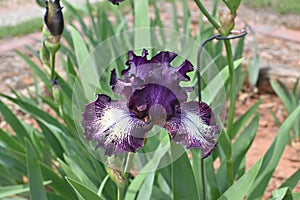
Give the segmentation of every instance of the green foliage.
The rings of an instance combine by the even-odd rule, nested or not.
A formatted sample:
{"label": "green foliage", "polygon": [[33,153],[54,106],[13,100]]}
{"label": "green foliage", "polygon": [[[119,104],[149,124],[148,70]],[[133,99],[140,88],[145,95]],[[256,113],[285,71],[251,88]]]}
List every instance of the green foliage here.
{"label": "green foliage", "polygon": [[35,32],[40,31],[43,23],[42,17],[40,18],[36,18],[21,22],[21,23],[16,25],[10,26],[11,25],[7,26],[0,27],[0,39],[4,38],[20,36]]}
{"label": "green foliage", "polygon": [[[300,92],[299,83],[299,79],[297,79],[292,90],[289,90],[286,85],[279,80],[277,80],[277,84],[275,81],[271,80],[270,82],[273,89],[277,95],[281,100],[283,103],[288,114],[289,115],[299,106]],[[298,116],[298,119],[294,125],[292,131],[291,138],[296,140],[300,140],[300,120]],[[275,119],[275,120],[279,122],[276,124],[281,124],[281,123],[274,113],[273,115]]]}
{"label": "green foliage", "polygon": [[[27,62],[36,78],[35,89],[28,97],[12,89],[13,97],[2,94],[2,98],[18,106],[24,112],[28,113],[35,121],[34,125],[21,120],[9,108],[6,104],[0,101],[0,109],[5,121],[13,128],[13,133],[6,130],[0,130],[0,197],[27,199],[117,199],[117,186],[108,175],[105,165],[94,157],[81,142],[76,132],[76,122],[73,118],[74,110],[72,106],[73,89],[76,79],[83,76],[91,76],[91,74],[79,74],[87,56],[97,45],[112,36],[128,30],[130,26],[137,28],[144,28],[150,26],[163,28],[165,25],[156,1],[152,1],[129,0],[121,4],[121,10],[105,1],[102,7],[94,8],[89,2],[84,8],[78,9],[63,1],[65,8],[77,20],[66,22],[72,27],[64,32],[64,39],[66,43],[61,49],[61,62],[66,73],[66,77],[58,77],[61,88],[61,93],[64,103],[61,111],[51,97],[41,94],[37,82],[43,82],[48,93],[52,90],[46,71],[23,54],[19,52],[20,56]],[[141,160],[141,164],[146,163],[142,169],[143,173],[126,175],[127,179],[123,194],[125,200],[138,199],[200,199],[206,190],[206,199],[251,199],[262,196],[287,143],[285,135],[293,126],[300,112],[300,106],[294,107],[289,116],[282,124],[280,129],[270,148],[262,158],[258,158],[256,164],[246,171],[245,166],[247,153],[252,144],[258,129],[259,117],[258,108],[261,102],[259,101],[237,119],[233,123],[231,134],[224,128],[219,138],[219,145],[213,155],[202,160],[198,149],[187,151],[178,145],[171,144],[168,136],[153,139],[148,141],[145,147],[141,151],[161,149],[155,152],[154,156],[145,161]],[[213,62],[218,68],[218,73],[222,78],[224,85],[214,77],[207,83],[202,85],[203,97],[209,100],[208,88],[212,87],[216,89],[210,102],[220,93],[220,87],[225,87],[227,94],[230,94],[230,89],[231,72],[229,68],[227,57],[222,55],[223,48],[221,41],[214,43],[209,43],[206,47],[206,54],[213,58]],[[191,16],[187,0],[183,1],[182,11],[183,15],[182,20],[178,20],[178,9],[175,0],[171,2],[173,13],[172,26],[174,30],[179,30],[191,37],[190,26]],[[273,198],[297,195],[290,192],[295,186],[299,177],[299,170],[283,184],[281,189],[273,193]],[[148,31],[144,32],[147,38],[141,42],[154,44],[159,42],[163,44],[174,43],[170,35],[160,29],[157,36]],[[242,58],[243,41],[241,40],[236,47],[233,56],[232,69],[239,77]],[[199,33],[194,39],[199,43],[214,33],[212,26],[200,20]],[[128,47],[141,45],[140,38],[129,38]],[[162,146],[169,143],[173,152],[182,151],[181,157],[175,159],[175,155]],[[133,15],[135,20],[133,24],[126,20],[122,9],[129,11],[128,15]],[[116,61],[119,72],[123,69],[125,58],[121,57]],[[239,2],[235,1],[226,1],[231,10],[236,10]],[[169,159],[175,161],[169,165],[160,169],[163,159]],[[202,60],[203,71],[208,70],[212,64]],[[79,79],[78,88],[90,84]],[[215,169],[214,164],[216,159],[220,160],[220,166]],[[191,74],[193,86],[196,82],[196,74]],[[205,175],[201,176],[201,169],[202,163],[205,167]],[[154,16],[149,19],[151,7],[154,11]],[[215,0],[214,14],[219,6]],[[84,13],[87,17],[88,23],[81,17]],[[185,44],[183,40],[177,41],[179,46]],[[117,52],[118,48],[112,48],[111,52]],[[101,84],[98,88],[102,89],[106,87]],[[202,186],[203,177],[206,184]],[[109,16],[114,16],[114,22]],[[78,30],[82,30],[83,37]],[[108,72],[104,78],[108,79]],[[238,81],[240,85],[244,81]],[[24,178],[28,179],[29,183]]]}
{"label": "green foliage", "polygon": [[277,12],[281,14],[293,13],[298,14],[300,13],[300,7],[299,3],[295,0],[288,0],[284,1],[278,0],[244,0],[245,3],[256,8],[266,7],[271,8]]}

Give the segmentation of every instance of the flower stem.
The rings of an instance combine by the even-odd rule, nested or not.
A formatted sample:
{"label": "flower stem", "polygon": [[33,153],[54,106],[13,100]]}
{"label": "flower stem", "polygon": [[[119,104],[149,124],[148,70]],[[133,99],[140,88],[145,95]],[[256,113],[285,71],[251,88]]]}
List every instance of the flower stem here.
{"label": "flower stem", "polygon": [[124,198],[124,187],[120,186],[118,186],[118,195],[117,199],[119,200],[123,200]]}
{"label": "flower stem", "polygon": [[233,56],[232,51],[231,44],[229,40],[224,40],[225,47],[226,49],[228,64],[229,68],[230,84],[230,105],[229,109],[227,127],[227,132],[230,140],[231,139],[232,139],[233,124],[234,118],[235,109],[236,95],[236,78],[233,61]]}
{"label": "flower stem", "polygon": [[124,184],[117,184],[118,190],[118,200],[122,200],[124,199],[124,195],[125,189],[126,179],[127,179],[130,172],[130,168],[133,160],[134,154],[131,152],[129,152],[126,159],[124,169],[122,175],[123,179],[125,180]]}
{"label": "flower stem", "polygon": [[51,67],[51,79],[49,80],[54,80],[55,76],[55,61],[56,53],[51,53],[51,62],[52,60]]}
{"label": "flower stem", "polygon": [[[229,140],[230,142],[232,138],[233,124],[235,111],[236,95],[236,78],[233,61],[233,56],[232,51],[231,44],[229,40],[224,40],[224,42],[226,50],[227,57],[229,70],[230,84],[230,103],[228,116],[227,127],[227,133]],[[227,177],[229,185],[229,186],[233,184],[233,167],[232,160],[231,145],[227,146],[231,149],[227,150],[230,152],[230,156],[229,154],[226,159],[228,160],[226,162],[227,166]]]}
{"label": "flower stem", "polygon": [[125,165],[123,173],[124,178],[127,179],[128,176],[130,172],[130,168],[133,160],[134,154],[135,153],[129,152],[127,156]]}
{"label": "flower stem", "polygon": [[[228,117],[227,126],[227,132],[230,142],[232,138],[233,125],[235,109],[236,97],[236,80],[234,67],[233,60],[233,56],[232,51],[231,44],[229,40],[224,40],[226,51],[229,70],[230,88],[230,104]],[[220,26],[210,13],[209,13],[201,2],[200,0],[194,0],[200,10],[214,27],[216,29],[220,32]],[[227,150],[231,153],[226,158],[227,172],[228,186],[232,185],[233,183],[233,169],[232,160],[231,145],[229,145],[230,150]]]}
{"label": "flower stem", "polygon": [[194,0],[200,10],[205,16],[209,21],[215,28],[215,29],[219,30],[220,26],[210,13],[209,13],[201,2],[200,0]]}

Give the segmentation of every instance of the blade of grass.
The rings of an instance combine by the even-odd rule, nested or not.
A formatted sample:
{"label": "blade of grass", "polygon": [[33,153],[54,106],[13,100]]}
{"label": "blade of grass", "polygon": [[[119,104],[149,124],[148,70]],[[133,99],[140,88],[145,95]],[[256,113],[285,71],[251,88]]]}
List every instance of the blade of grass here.
{"label": "blade of grass", "polygon": [[259,114],[257,113],[253,119],[249,124],[238,138],[237,138],[232,147],[233,153],[233,157],[232,155],[233,161],[234,177],[237,174],[243,159],[244,158],[254,139],[256,135],[258,129],[259,121]]}
{"label": "blade of grass", "polygon": [[0,111],[2,114],[5,120],[11,127],[15,132],[18,137],[23,139],[25,138],[29,138],[29,134],[22,124],[18,119],[6,105],[1,101],[0,102]]}
{"label": "blade of grass", "polygon": [[42,173],[44,178],[52,181],[51,182],[49,185],[55,192],[59,194],[59,196],[65,199],[76,199],[76,195],[71,187],[67,182],[67,181],[54,172],[53,169],[48,166],[44,164],[40,164]]}
{"label": "blade of grass", "polygon": [[[134,0],[134,27],[135,29],[144,28],[148,28],[150,27],[149,12],[149,4],[148,0],[144,0],[142,1],[138,0]],[[140,49],[148,46],[151,45],[151,40],[150,42],[151,36],[151,35],[149,31],[144,31],[144,34],[138,34],[138,32],[135,32],[134,39],[134,45],[135,49]]]}
{"label": "blade of grass", "polygon": [[137,196],[137,200],[149,200],[151,199],[152,189],[153,191],[153,186],[155,175],[155,173],[153,172],[151,173],[149,173],[145,179],[142,185],[141,186],[140,190]]}
{"label": "blade of grass", "polygon": [[43,179],[41,171],[36,154],[32,146],[28,140],[26,140],[27,158],[27,171],[29,182],[30,192],[30,196],[32,200],[45,200],[47,199],[45,189],[43,183]]}
{"label": "blade of grass", "polygon": [[288,188],[294,189],[295,186],[299,183],[300,177],[300,169],[298,169],[295,173],[288,178],[280,187],[281,188],[286,187],[290,187]]}
{"label": "blade of grass", "polygon": [[[173,199],[175,200],[188,199],[199,199],[198,190],[197,192],[196,182],[192,168],[190,162],[186,153],[183,153],[183,155],[172,163],[172,167],[173,187],[172,186],[173,192]],[[178,150],[178,148],[184,148],[176,144],[176,146],[172,144],[172,154],[173,156],[173,152],[179,152],[183,150]]]}
{"label": "blade of grass", "polygon": [[245,198],[249,192],[256,178],[258,173],[261,168],[263,159],[261,159],[246,173],[233,185],[217,200],[240,200]]}
{"label": "blade of grass", "polygon": [[[170,141],[167,135],[161,142],[159,148],[161,147],[161,150],[156,150],[154,155],[152,159],[144,166],[142,170],[143,172],[147,172],[151,171],[156,170],[159,165],[160,161],[163,157],[168,151],[169,149],[163,146]],[[137,176],[135,177],[129,186],[126,193],[125,200],[131,200],[135,199],[136,196],[145,179],[147,178],[147,173],[141,173]]]}
{"label": "blade of grass", "polygon": [[68,182],[73,188],[83,199],[88,200],[103,200],[103,199],[91,190],[82,184],[70,178],[66,177],[66,179]]}
{"label": "blade of grass", "polygon": [[[21,193],[28,192],[30,190],[29,185],[14,185],[12,186],[5,186],[0,188],[0,198],[3,199],[6,197],[10,197],[13,195],[16,195]],[[42,184],[46,185],[50,183],[50,181],[46,181],[48,182],[45,182]],[[12,198],[8,198],[10,199]]]}
{"label": "blade of grass", "polygon": [[300,104],[288,117],[282,125],[279,130],[276,137],[273,141],[270,148],[268,150],[264,157],[262,166],[257,178],[252,188],[251,189],[251,193],[249,197],[249,199],[255,199],[261,197],[264,193],[265,190],[280,159],[287,143],[288,143],[289,139],[287,135],[291,129],[294,123],[299,117],[300,109]]}
{"label": "blade of grass", "polygon": [[36,118],[51,124],[62,130],[65,134],[66,133],[68,132],[66,128],[55,118],[49,114],[40,109],[35,106],[23,101],[19,99],[15,99],[9,96],[2,94],[0,94],[0,96],[1,96],[7,99],[16,104]]}
{"label": "blade of grass", "polygon": [[262,102],[262,100],[260,100],[257,102],[249,109],[237,120],[234,123],[233,133],[233,137],[235,137],[238,133],[245,125],[257,111],[257,110]]}

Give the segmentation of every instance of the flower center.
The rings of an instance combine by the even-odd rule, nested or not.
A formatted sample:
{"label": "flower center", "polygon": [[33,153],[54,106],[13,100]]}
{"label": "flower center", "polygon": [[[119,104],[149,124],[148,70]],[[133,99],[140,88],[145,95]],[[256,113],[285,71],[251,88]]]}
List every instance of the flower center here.
{"label": "flower center", "polygon": [[165,124],[167,117],[167,113],[165,109],[162,105],[158,104],[154,104],[156,105],[152,105],[149,110],[149,116],[151,123],[156,124],[160,126],[163,126]]}
{"label": "flower center", "polygon": [[134,91],[134,92],[130,98],[128,107],[129,107],[130,112],[134,114],[134,116],[146,122],[150,122],[156,124],[160,124],[165,121],[174,116],[178,111],[180,107],[180,103],[175,94],[175,93],[168,88],[164,86],[155,83],[145,84],[142,89]]}

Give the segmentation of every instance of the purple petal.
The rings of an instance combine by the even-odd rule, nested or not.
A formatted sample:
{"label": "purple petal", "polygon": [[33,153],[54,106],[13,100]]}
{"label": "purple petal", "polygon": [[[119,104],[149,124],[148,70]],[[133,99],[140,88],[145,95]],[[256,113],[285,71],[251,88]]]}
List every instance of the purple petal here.
{"label": "purple petal", "polygon": [[185,81],[189,81],[190,79],[189,75],[188,77],[186,73],[193,71],[194,69],[193,65],[189,62],[191,61],[185,60],[177,69],[176,67],[177,72],[178,72],[182,75],[183,79],[181,80]]}
{"label": "purple petal", "polygon": [[126,102],[120,101],[112,101],[109,96],[103,95],[97,95],[96,101],[86,105],[83,114],[82,124],[85,130],[85,136],[88,140],[92,140],[98,142],[96,148],[100,147],[104,149],[106,155],[116,155],[120,153],[130,152],[135,152],[144,145],[144,140],[146,132],[150,130],[153,127],[148,123],[143,121],[133,116],[133,114],[129,112]]}
{"label": "purple petal", "polygon": [[164,126],[164,128],[168,130],[171,136],[173,141],[180,144],[184,146],[188,149],[193,148],[200,148],[202,152],[202,157],[206,157],[210,155],[217,144],[217,140],[216,135],[220,132],[220,128],[215,122],[212,111],[208,105],[202,102],[189,102],[181,105],[181,113],[168,120]]}
{"label": "purple petal", "polygon": [[165,63],[170,64],[170,62],[174,60],[177,55],[177,54],[173,52],[172,52],[165,51],[161,52],[153,57],[151,60],[152,63],[160,63],[164,64]]}
{"label": "purple petal", "polygon": [[[174,92],[178,99],[182,103],[187,100],[187,92],[184,88],[180,87],[180,82],[190,80],[186,73],[193,70],[192,64],[188,61],[186,61],[178,67],[176,68],[171,65],[171,63],[177,55],[176,53],[165,51],[159,53],[149,60],[147,59],[148,51],[143,49],[142,56],[135,55],[133,51],[128,51],[128,60],[126,63],[129,67],[121,72],[122,78],[117,79],[114,70],[112,73],[111,80],[111,84],[115,92],[123,96],[128,100],[130,99],[135,90],[141,89],[146,85],[152,83],[160,84]],[[125,91],[125,86],[127,87]]]}
{"label": "purple petal", "polygon": [[[145,118],[149,118],[152,123],[156,123],[159,118],[163,119],[165,113],[166,115],[166,119],[168,119],[175,115],[175,114],[180,107],[179,101],[174,92],[168,88],[158,84],[151,83],[144,86],[144,89],[136,90],[131,97],[129,101],[129,109],[136,114],[135,115],[141,119]],[[160,109],[157,108],[152,110],[152,115],[149,114],[150,108],[155,105],[161,105]]]}

